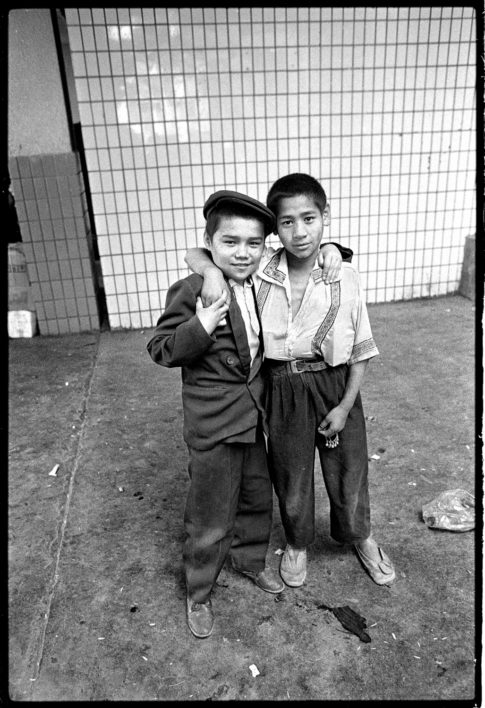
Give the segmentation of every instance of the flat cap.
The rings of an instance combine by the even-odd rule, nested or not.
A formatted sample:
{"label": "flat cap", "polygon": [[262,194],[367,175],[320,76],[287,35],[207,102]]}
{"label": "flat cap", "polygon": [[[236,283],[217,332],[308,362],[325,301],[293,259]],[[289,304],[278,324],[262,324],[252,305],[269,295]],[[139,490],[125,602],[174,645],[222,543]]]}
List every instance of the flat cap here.
{"label": "flat cap", "polygon": [[247,195],[235,191],[225,190],[221,190],[212,194],[206,201],[203,208],[203,216],[207,219],[210,213],[217,207],[224,205],[237,205],[245,207],[264,223],[265,229],[265,236],[275,231],[276,225],[274,214],[261,202]]}

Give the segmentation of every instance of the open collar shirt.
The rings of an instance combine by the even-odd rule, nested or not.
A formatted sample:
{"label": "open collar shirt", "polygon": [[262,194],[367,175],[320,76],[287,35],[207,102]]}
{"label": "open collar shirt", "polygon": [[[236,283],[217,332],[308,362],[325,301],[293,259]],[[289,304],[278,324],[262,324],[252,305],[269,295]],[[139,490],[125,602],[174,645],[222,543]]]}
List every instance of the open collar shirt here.
{"label": "open collar shirt", "polygon": [[287,361],[304,358],[322,358],[329,365],[352,364],[378,355],[378,349],[373,338],[364,296],[357,270],[352,264],[343,262],[339,281],[326,285],[322,277],[322,270],[315,261],[299,310],[293,319],[291,303],[291,292],[286,255],[283,247],[262,258],[257,275],[253,275],[262,325],[266,358]]}

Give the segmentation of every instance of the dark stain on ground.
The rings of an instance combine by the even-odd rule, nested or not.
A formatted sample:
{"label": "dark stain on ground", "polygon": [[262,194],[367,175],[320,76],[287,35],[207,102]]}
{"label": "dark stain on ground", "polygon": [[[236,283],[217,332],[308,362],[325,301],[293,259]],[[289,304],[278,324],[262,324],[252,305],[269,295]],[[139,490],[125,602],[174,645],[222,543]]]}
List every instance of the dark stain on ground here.
{"label": "dark stain on ground", "polygon": [[265,616],[261,617],[259,621],[258,620],[258,625],[261,625],[265,623],[273,623],[274,621],[273,616],[269,615],[270,616]]}
{"label": "dark stain on ground", "polygon": [[208,698],[205,700],[209,701],[216,700],[225,694],[228,690],[228,686],[224,684],[220,686],[219,686],[217,690]]}
{"label": "dark stain on ground", "polygon": [[364,631],[367,627],[366,619],[353,610],[348,606],[336,607],[332,608],[324,604],[320,604],[316,608],[331,611],[344,628],[356,635],[363,642],[367,643],[371,642],[371,637]]}

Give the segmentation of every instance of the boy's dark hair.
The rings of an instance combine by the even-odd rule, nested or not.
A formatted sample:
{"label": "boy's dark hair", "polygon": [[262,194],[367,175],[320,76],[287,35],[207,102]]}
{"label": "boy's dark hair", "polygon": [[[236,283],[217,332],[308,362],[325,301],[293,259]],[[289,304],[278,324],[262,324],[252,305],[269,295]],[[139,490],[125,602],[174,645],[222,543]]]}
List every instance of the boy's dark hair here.
{"label": "boy's dark hair", "polygon": [[322,213],[327,205],[327,198],[324,190],[319,182],[314,178],[307,174],[301,173],[292,173],[276,180],[270,189],[266,199],[266,203],[269,209],[277,216],[280,199],[289,198],[300,195],[304,195],[313,200]]}
{"label": "boy's dark hair", "polygon": [[[258,217],[255,213],[254,210],[241,204],[231,203],[224,203],[213,208],[210,212],[207,217],[205,230],[209,238],[212,240],[213,235],[218,229],[221,218],[226,217],[236,216],[249,219],[258,219]],[[263,223],[262,218],[260,223]]]}

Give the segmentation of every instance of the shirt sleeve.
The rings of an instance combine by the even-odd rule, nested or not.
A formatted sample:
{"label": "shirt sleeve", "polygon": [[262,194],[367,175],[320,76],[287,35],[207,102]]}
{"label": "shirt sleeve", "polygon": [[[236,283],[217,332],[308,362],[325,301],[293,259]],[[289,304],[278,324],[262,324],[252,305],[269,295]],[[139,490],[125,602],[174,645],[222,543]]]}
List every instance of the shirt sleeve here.
{"label": "shirt sleeve", "polygon": [[361,286],[359,274],[356,272],[358,283],[358,292],[355,305],[352,312],[352,316],[355,332],[354,343],[348,364],[351,365],[377,356],[379,352],[372,334],[365,298],[365,294]]}

